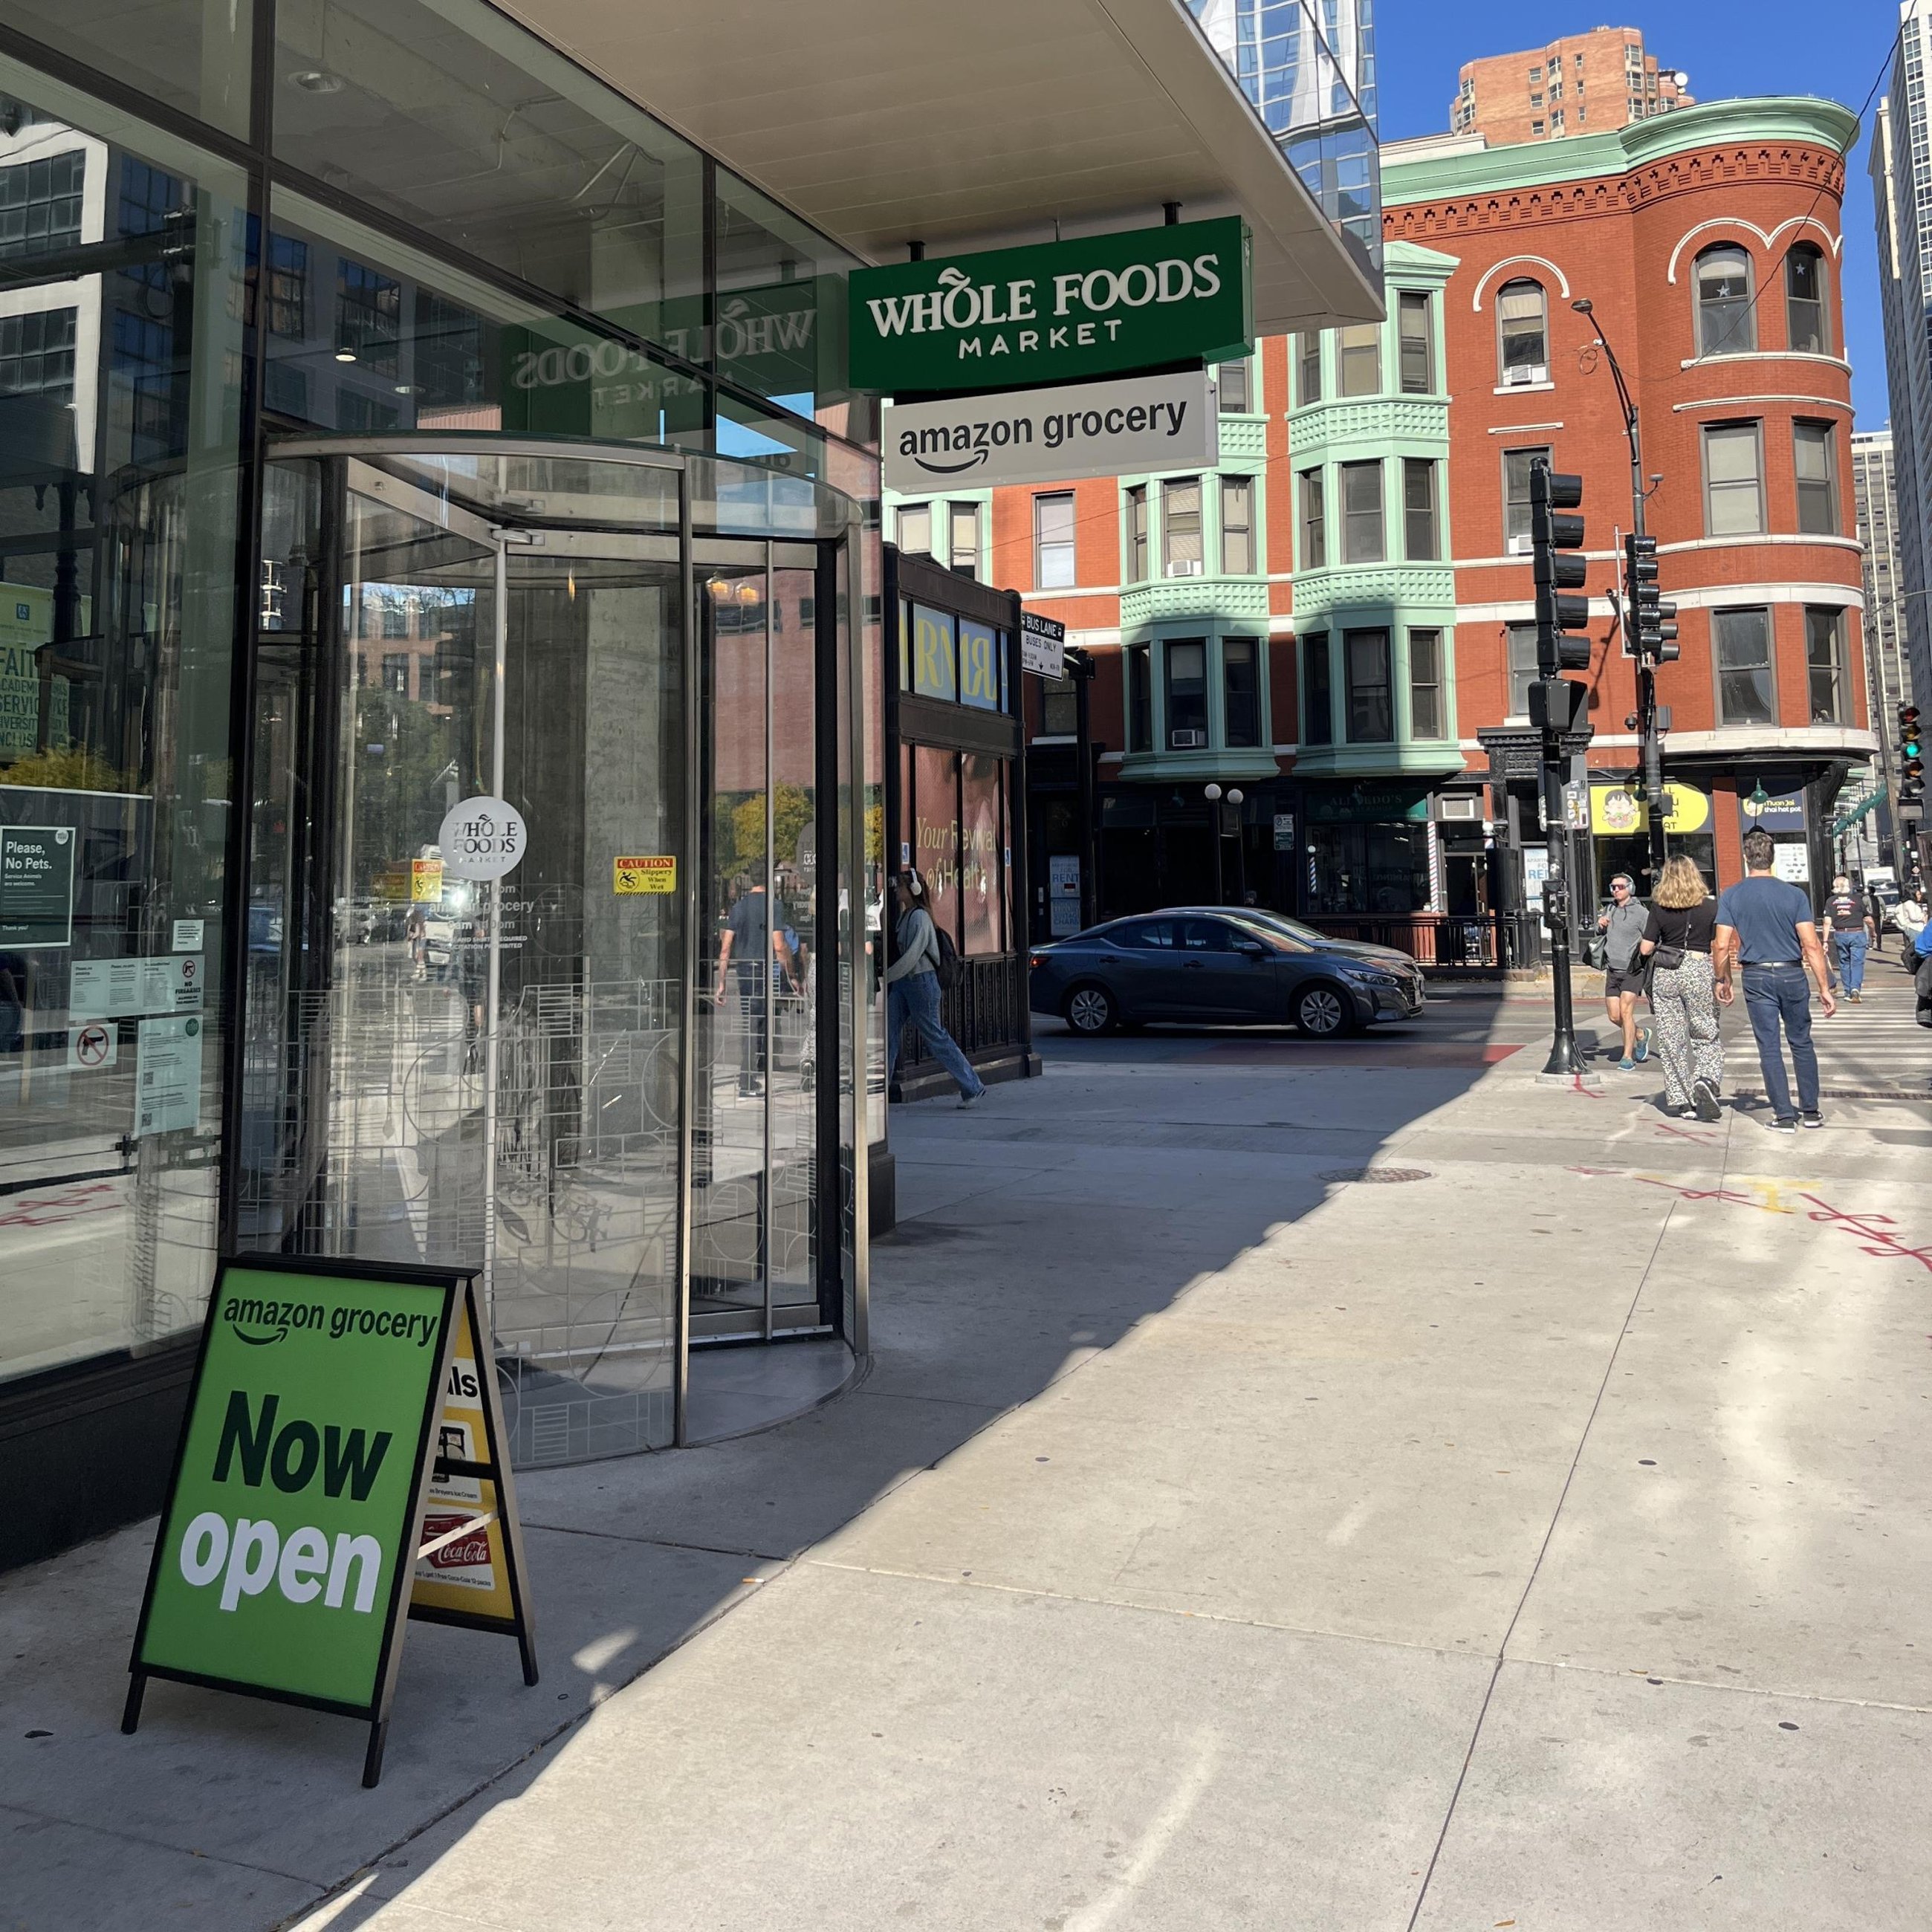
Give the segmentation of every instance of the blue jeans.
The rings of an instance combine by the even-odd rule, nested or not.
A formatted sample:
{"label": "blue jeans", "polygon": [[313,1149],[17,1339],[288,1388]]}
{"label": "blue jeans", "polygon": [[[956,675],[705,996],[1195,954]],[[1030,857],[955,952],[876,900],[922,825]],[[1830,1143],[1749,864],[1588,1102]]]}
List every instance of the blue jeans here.
{"label": "blue jeans", "polygon": [[1840,981],[1846,994],[1857,994],[1862,991],[1868,944],[1868,935],[1862,931],[1837,932],[1832,935]]}
{"label": "blue jeans", "polygon": [[1819,1066],[1811,1036],[1809,977],[1800,964],[1746,965],[1742,968],[1744,998],[1757,1046],[1766,1090],[1778,1119],[1792,1119],[1794,1111],[1784,1066],[1780,1028],[1788,1041],[1797,1078],[1799,1110],[1815,1112],[1819,1103]]}
{"label": "blue jeans", "polygon": [[923,1038],[929,1051],[958,1084],[963,1096],[974,1096],[984,1091],[983,1084],[941,1022],[940,988],[935,974],[920,970],[908,975],[888,986],[888,1078],[896,1078],[903,1028],[909,1023]]}

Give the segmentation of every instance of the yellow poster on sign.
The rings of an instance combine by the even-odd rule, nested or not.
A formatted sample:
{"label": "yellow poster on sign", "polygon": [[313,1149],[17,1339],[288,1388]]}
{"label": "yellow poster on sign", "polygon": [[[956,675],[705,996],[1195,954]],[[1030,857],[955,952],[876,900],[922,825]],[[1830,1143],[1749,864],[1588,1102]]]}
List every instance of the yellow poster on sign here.
{"label": "yellow poster on sign", "polygon": [[[411,1594],[412,1609],[459,1612],[465,1618],[514,1624],[516,1611],[504,1555],[506,1527],[497,1484],[487,1477],[436,1472],[432,1463],[418,1546],[428,1551],[416,1562]],[[485,1464],[490,1461],[484,1421],[484,1395],[468,1295],[459,1303],[460,1319],[433,1450],[436,1456],[462,1463]]]}
{"label": "yellow poster on sign", "polygon": [[[1648,831],[1649,821],[1648,808],[1630,787],[1596,785],[1591,788],[1591,829],[1598,836],[1622,836]],[[1712,804],[1708,794],[1678,782],[1666,782],[1664,787],[1667,808],[1664,824],[1666,834],[1682,835],[1703,830],[1711,822]]]}
{"label": "yellow poster on sign", "polygon": [[432,902],[440,899],[442,891],[443,863],[440,860],[418,860],[410,862],[410,898],[412,902]]}
{"label": "yellow poster on sign", "polygon": [[668,894],[676,891],[677,860],[674,854],[619,856],[614,860],[614,893],[620,896],[637,894]]}

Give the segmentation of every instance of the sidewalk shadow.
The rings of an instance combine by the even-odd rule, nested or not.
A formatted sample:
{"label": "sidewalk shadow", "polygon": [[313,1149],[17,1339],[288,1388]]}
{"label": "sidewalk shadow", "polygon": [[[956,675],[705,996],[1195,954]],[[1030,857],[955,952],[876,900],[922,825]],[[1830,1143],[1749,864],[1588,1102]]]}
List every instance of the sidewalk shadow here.
{"label": "sidewalk shadow", "polygon": [[[1370,1167],[1389,1137],[1468,1091],[1495,1062],[1482,1039],[1445,1063],[1435,1042],[1404,1028],[1330,1047],[1263,1029],[1073,1041],[1042,1028],[1048,1078],[999,1088],[970,1113],[928,1105],[893,1110],[901,1223],[872,1250],[870,1360],[845,1396],[779,1428],[706,1448],[531,1473],[520,1482],[545,1678],[524,1689],[508,1642],[428,1625],[410,1629],[379,1791],[357,1784],[364,1732],[345,1721],[157,1682],[136,1738],[116,1735],[127,1644],[154,1526],[148,1523],[0,1584],[0,1640],[29,1664],[0,1695],[0,1718],[15,1719],[0,1762],[0,1829],[14,1820],[9,1922],[49,1932],[124,1926],[148,1910],[182,1900],[206,1932],[289,1924],[359,1926],[493,1808],[520,1796],[557,1758],[588,1712],[762,1588],[765,1580],[1012,1408],[1030,1401],[1250,1248],[1320,1206],[1337,1180]],[[1502,1010],[1463,997],[1457,1012],[1480,1034]],[[350,1896],[341,1888],[380,1863],[379,1882]]]}

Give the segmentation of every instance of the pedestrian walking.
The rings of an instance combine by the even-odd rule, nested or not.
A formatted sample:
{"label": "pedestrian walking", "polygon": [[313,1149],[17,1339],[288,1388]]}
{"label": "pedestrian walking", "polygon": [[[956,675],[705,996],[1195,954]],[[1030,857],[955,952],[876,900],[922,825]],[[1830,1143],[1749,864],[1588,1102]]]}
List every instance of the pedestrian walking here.
{"label": "pedestrian walking", "polygon": [[728,978],[736,992],[740,1018],[740,1062],[737,1092],[744,1097],[761,1095],[769,1058],[766,972],[760,962],[769,956],[774,978],[781,971],[796,986],[792,953],[783,928],[772,928],[769,898],[763,883],[740,880],[738,896],[728,913],[720,939],[713,992],[714,1005],[724,1006]]}
{"label": "pedestrian walking", "polygon": [[[1718,901],[1713,961],[1719,1003],[1729,1005],[1734,998],[1734,976],[1740,977],[1777,1132],[1794,1132],[1801,1120],[1807,1128],[1822,1127],[1817,1058],[1812,1040],[1808,971],[1815,981],[1826,1016],[1835,1013],[1827,964],[1806,893],[1774,876],[1775,842],[1761,828],[1754,828],[1742,841],[1747,878],[1725,890]],[[1783,1057],[1788,1041],[1798,1090],[1795,1112]]]}
{"label": "pedestrian walking", "polygon": [[916,870],[909,867],[901,872],[896,887],[898,915],[895,932],[896,958],[886,972],[889,1082],[896,1077],[900,1047],[908,1025],[915,1028],[960,1089],[959,1106],[969,1107],[984,1096],[985,1087],[942,1022],[940,1010],[941,949],[939,936],[927,904],[925,881]]}
{"label": "pedestrian walking", "polygon": [[1874,939],[1875,929],[1870,913],[1859,896],[1852,890],[1848,875],[1836,875],[1822,916],[1830,934],[1838,980],[1848,1001],[1861,1002],[1867,952]]}
{"label": "pedestrian walking", "polygon": [[1664,1112],[1675,1118],[1693,1113],[1707,1123],[1719,1120],[1723,1053],[1712,956],[1718,908],[1694,861],[1681,854],[1668,860],[1660,878],[1640,949],[1650,968],[1650,1000],[1658,1052],[1665,1075]]}
{"label": "pedestrian walking", "polygon": [[1904,936],[1905,963],[1908,970],[1913,970],[1916,944],[1928,926],[1928,912],[1923,887],[1916,886],[1902,895],[1893,912],[1893,922]]}
{"label": "pedestrian walking", "polygon": [[1648,918],[1648,910],[1636,896],[1630,876],[1620,872],[1610,880],[1611,906],[1599,916],[1598,926],[1605,935],[1605,1006],[1607,1017],[1621,1029],[1623,1046],[1619,1070],[1630,1071],[1649,1054],[1649,1034],[1636,1021],[1636,1002],[1642,988],[1644,974],[1640,953]]}

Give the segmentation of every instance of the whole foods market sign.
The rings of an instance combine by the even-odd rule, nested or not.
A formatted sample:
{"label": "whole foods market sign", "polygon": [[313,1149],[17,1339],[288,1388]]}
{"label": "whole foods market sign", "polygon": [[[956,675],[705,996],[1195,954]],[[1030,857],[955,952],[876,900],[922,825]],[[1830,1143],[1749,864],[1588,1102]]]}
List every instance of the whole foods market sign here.
{"label": "whole foods market sign", "polygon": [[1253,347],[1248,233],[1238,218],[1228,218],[856,272],[850,283],[850,380],[855,388],[896,394],[1022,386],[1245,356]]}
{"label": "whole foods market sign", "polygon": [[880,437],[884,484],[896,492],[917,495],[950,484],[981,488],[1160,470],[1212,467],[1218,460],[1218,418],[1212,389],[1204,370],[988,395],[976,393],[942,401],[889,406],[883,412]]}

